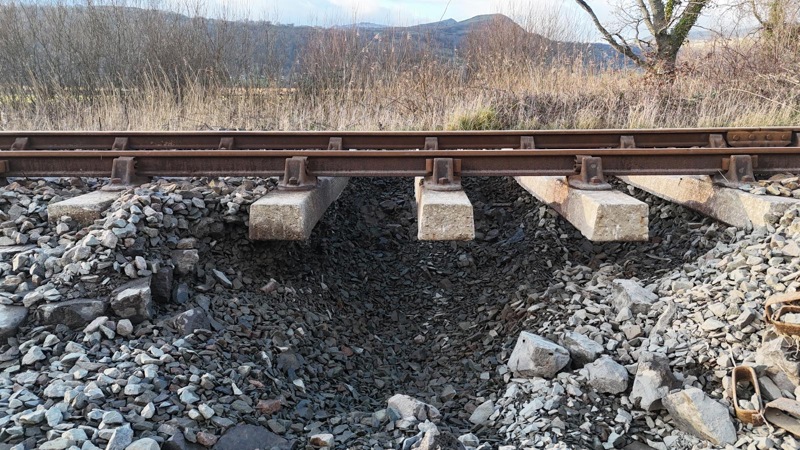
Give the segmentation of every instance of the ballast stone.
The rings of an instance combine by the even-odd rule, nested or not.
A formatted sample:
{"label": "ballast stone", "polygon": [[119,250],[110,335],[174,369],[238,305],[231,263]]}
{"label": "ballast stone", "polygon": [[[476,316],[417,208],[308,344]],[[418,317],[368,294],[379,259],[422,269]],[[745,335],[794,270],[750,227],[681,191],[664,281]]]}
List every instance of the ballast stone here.
{"label": "ballast stone", "polygon": [[412,420],[423,422],[427,420],[435,421],[441,419],[441,414],[437,408],[407,395],[401,394],[397,394],[388,399],[388,407],[396,411],[401,419]]}
{"label": "ballast stone", "polygon": [[631,401],[647,411],[655,411],[663,408],[662,399],[668,395],[671,390],[676,389],[680,387],[680,383],[675,377],[669,366],[669,361],[666,355],[655,353],[643,352],[639,359],[636,375],[630,396]]}
{"label": "ballast stone", "polygon": [[690,388],[666,396],[663,402],[670,415],[680,429],[686,432],[707,440],[717,446],[733,444],[737,441],[736,429],[732,421],[727,407],[708,397],[704,392],[697,388]]}
{"label": "ballast stone", "polygon": [[158,442],[153,439],[149,438],[144,438],[133,442],[124,449],[127,450],[159,450],[160,448]]}
{"label": "ballast stone", "polygon": [[494,402],[491,400],[487,400],[477,407],[473,412],[469,418],[469,421],[476,425],[484,425],[488,423],[489,419],[494,412],[495,408]]}
{"label": "ballast stone", "polygon": [[247,424],[234,426],[226,431],[219,439],[212,449],[217,450],[254,450],[259,449],[284,450],[288,450],[294,447],[293,443],[261,426],[251,425]]}
{"label": "ballast stone", "polygon": [[509,360],[508,366],[515,376],[552,378],[571,361],[568,350],[545,338],[523,330],[519,336],[517,342]]}
{"label": "ballast stone", "polygon": [[126,424],[115,429],[106,447],[106,450],[124,450],[133,442],[133,430],[129,424]]}
{"label": "ballast stone", "polygon": [[566,332],[561,340],[561,345],[568,350],[574,366],[581,367],[596,360],[602,353],[604,349],[602,345],[586,336],[576,332]]}
{"label": "ballast stone", "polygon": [[334,435],[329,433],[322,433],[311,436],[309,443],[313,446],[319,448],[324,448],[333,446],[335,442]]}
{"label": "ballast stone", "polygon": [[197,307],[179,314],[173,319],[173,324],[180,334],[184,336],[188,335],[199,329],[211,329],[211,324],[208,315],[204,309]]}
{"label": "ballast stone", "polygon": [[786,376],[790,381],[796,385],[800,384],[800,363],[787,357],[788,351],[795,346],[789,339],[774,333],[765,334],[763,342],[756,352],[755,360],[756,364],[767,366],[767,373],[773,375],[782,374]]}
{"label": "ballast stone", "polygon": [[625,367],[621,365],[608,356],[604,356],[599,359],[585,366],[588,371],[589,384],[597,391],[603,393],[619,394],[627,390],[629,379],[629,375]]}
{"label": "ballast stone", "polygon": [[39,322],[45,325],[52,325],[63,324],[72,329],[82,328],[89,324],[96,319],[104,315],[108,305],[106,301],[94,299],[78,299],[60,302],[41,304],[37,310],[37,317]]}
{"label": "ballast stone", "polygon": [[153,315],[152,298],[150,284],[150,277],[135,280],[117,288],[112,294],[111,304],[111,308],[116,315],[121,318],[129,319],[135,324],[151,319]]}
{"label": "ballast stone", "polygon": [[612,288],[611,301],[616,311],[619,312],[625,308],[629,308],[633,314],[647,314],[654,303],[659,300],[658,295],[640,286],[640,284],[634,280],[620,279],[615,279],[612,283]]}
{"label": "ballast stone", "polygon": [[15,335],[18,329],[25,321],[28,315],[28,309],[23,306],[16,306],[0,304],[0,343],[5,341],[10,337]]}

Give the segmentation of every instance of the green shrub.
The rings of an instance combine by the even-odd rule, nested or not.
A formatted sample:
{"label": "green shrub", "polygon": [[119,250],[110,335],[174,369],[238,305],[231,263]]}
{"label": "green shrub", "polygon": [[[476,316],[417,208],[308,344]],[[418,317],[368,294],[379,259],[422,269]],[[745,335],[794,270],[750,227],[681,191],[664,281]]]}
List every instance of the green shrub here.
{"label": "green shrub", "polygon": [[492,108],[481,108],[473,113],[469,113],[461,115],[455,118],[455,122],[449,127],[452,130],[470,131],[471,130],[495,130],[505,128],[496,111]]}

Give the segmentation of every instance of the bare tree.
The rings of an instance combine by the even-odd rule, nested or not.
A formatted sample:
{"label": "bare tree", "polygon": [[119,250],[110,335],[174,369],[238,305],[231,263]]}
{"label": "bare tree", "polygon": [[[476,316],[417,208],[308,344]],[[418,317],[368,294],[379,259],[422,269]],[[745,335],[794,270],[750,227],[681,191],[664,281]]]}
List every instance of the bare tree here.
{"label": "bare tree", "polygon": [[800,31],[800,1],[796,0],[749,0],[753,15],[760,25],[762,30],[770,37],[783,37],[787,34],[796,39]]}
{"label": "bare tree", "polygon": [[[602,36],[613,48],[638,65],[653,73],[672,76],[675,70],[678,52],[686,41],[689,33],[696,24],[703,11],[709,4],[711,0],[634,0],[633,8],[621,9],[617,14],[623,23],[623,29],[614,33],[604,26],[591,6],[584,0],[575,0],[589,15]],[[632,31],[633,37],[625,37],[624,31]],[[640,48],[641,52],[635,50]]]}

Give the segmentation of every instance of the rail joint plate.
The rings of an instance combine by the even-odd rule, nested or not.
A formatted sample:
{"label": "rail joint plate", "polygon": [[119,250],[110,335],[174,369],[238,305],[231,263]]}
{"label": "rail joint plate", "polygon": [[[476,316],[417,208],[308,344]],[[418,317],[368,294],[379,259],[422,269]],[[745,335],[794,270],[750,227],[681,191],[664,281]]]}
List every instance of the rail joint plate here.
{"label": "rail joint plate", "polygon": [[730,146],[735,147],[783,147],[790,146],[792,142],[792,132],[787,130],[769,130],[767,131],[731,131],[727,132],[727,141]]}

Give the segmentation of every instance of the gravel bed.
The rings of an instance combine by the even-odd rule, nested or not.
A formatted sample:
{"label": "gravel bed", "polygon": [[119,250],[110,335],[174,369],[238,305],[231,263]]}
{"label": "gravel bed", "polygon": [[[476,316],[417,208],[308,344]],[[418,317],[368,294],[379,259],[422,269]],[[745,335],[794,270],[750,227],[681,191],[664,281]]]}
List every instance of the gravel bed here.
{"label": "gravel bed", "polygon": [[756,368],[769,396],[794,398],[800,375],[789,341],[774,335],[763,321],[763,303],[770,294],[795,291],[800,284],[800,212],[792,208],[772,227],[739,231],[632,188],[615,186],[650,204],[650,242],[593,244],[509,179],[467,179],[464,186],[475,208],[475,242],[417,242],[412,183],[403,179],[353,179],[341,198],[329,209],[308,242],[252,242],[247,239],[247,206],[275,187],[275,180],[233,179],[161,180],[125,192],[100,221],[81,229],[69,218],[47,218],[47,204],[96,188],[97,180],[15,180],[0,193],[0,272],[0,448],[27,449],[245,449],[249,448],[456,449],[574,448],[581,449],[799,448],[795,438],[781,430],[743,425],[733,417],[728,387],[731,367],[744,363]]}

